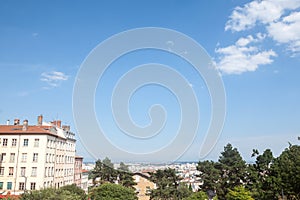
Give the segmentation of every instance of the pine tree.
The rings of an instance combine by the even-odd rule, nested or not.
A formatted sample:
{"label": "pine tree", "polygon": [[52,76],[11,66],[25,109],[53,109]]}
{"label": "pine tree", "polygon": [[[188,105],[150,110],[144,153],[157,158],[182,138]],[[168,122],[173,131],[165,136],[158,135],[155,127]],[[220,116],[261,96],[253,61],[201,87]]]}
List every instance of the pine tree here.
{"label": "pine tree", "polygon": [[228,191],[228,189],[232,189],[237,186],[241,185],[246,182],[247,178],[246,167],[246,163],[242,158],[240,154],[236,148],[233,148],[231,144],[227,144],[224,148],[224,150],[219,158],[219,162],[216,164],[216,168],[220,170],[221,175],[220,182],[220,186],[218,190],[217,189],[218,198],[221,199],[225,199],[225,196]]}

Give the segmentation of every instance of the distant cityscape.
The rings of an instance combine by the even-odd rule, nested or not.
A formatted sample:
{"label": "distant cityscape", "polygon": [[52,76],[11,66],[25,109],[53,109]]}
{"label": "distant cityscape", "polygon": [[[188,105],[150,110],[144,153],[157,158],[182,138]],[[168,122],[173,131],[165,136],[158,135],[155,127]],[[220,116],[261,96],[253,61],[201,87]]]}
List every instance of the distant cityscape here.
{"label": "distant cityscape", "polygon": [[[19,195],[27,191],[38,190],[51,187],[58,188],[68,185],[74,184],[88,193],[88,188],[93,185],[93,181],[88,178],[89,171],[93,170],[95,166],[95,162],[85,163],[83,157],[76,154],[76,144],[75,133],[71,132],[70,126],[62,124],[62,120],[57,120],[50,122],[43,122],[43,115],[38,115],[36,124],[30,125],[26,118],[21,124],[19,119],[14,119],[12,123],[8,120],[5,125],[0,125],[0,195]],[[183,163],[166,164],[126,163],[131,173],[133,173],[135,182],[139,183],[141,178],[150,178],[149,173],[168,168],[174,169],[183,182],[191,186],[195,192],[201,183],[197,176],[199,173],[196,168],[198,163],[191,163],[181,162]],[[143,191],[150,184],[152,190],[156,185],[147,179],[148,184],[140,186],[138,183],[135,187],[137,191]],[[114,167],[116,170],[120,164],[115,162]],[[149,199],[149,196],[143,195],[143,199]]]}

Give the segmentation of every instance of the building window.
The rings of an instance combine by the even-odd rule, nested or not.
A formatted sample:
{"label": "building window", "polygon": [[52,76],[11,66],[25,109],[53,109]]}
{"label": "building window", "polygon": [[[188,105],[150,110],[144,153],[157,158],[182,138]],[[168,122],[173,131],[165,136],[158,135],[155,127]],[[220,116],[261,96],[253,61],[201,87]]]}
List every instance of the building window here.
{"label": "building window", "polygon": [[0,190],[4,189],[3,188],[3,182],[0,182]]}
{"label": "building window", "polygon": [[36,177],[37,175],[37,167],[32,167],[31,175],[32,177]]}
{"label": "building window", "polygon": [[12,139],[12,146],[16,146],[17,142],[17,139]]}
{"label": "building window", "polygon": [[34,142],[34,147],[39,147],[39,139],[35,139]]}
{"label": "building window", "polygon": [[4,167],[0,167],[0,176],[3,176],[4,174]]}
{"label": "building window", "polygon": [[30,190],[35,190],[36,188],[36,183],[34,182],[33,181],[30,185]]}
{"label": "building window", "polygon": [[27,153],[22,153],[21,162],[26,162],[27,160]]}
{"label": "building window", "polygon": [[33,162],[38,162],[38,153],[33,153]]}
{"label": "building window", "polygon": [[19,185],[19,190],[25,190],[25,183],[24,182],[20,182]]}
{"label": "building window", "polygon": [[15,153],[11,153],[10,156],[10,161],[11,163],[15,162]]}
{"label": "building window", "polygon": [[14,172],[14,167],[9,167],[9,176],[12,176]]}
{"label": "building window", "polygon": [[7,146],[8,142],[8,140],[9,139],[5,138],[3,140],[3,146]]}
{"label": "building window", "polygon": [[7,182],[7,190],[11,190],[12,188],[12,182]]}
{"label": "building window", "polygon": [[26,172],[26,168],[25,167],[21,167],[21,173],[20,173],[22,177],[25,177]]}
{"label": "building window", "polygon": [[1,154],[0,155],[0,162],[4,162],[4,161],[6,154],[7,153],[3,153]]}
{"label": "building window", "polygon": [[23,142],[23,146],[28,146],[29,140],[30,139],[24,139]]}

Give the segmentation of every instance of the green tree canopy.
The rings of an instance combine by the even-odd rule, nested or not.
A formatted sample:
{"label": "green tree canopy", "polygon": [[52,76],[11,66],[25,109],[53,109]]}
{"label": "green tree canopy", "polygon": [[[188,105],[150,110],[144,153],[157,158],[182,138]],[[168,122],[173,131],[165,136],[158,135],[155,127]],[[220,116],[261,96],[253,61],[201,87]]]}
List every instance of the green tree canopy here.
{"label": "green tree canopy", "polygon": [[247,178],[246,165],[246,163],[242,158],[240,154],[236,148],[233,148],[231,144],[227,144],[224,148],[224,150],[219,158],[219,161],[216,166],[220,171],[221,172],[220,185],[219,189],[217,190],[218,198],[221,199],[225,199],[225,196],[227,192],[227,189],[232,189],[237,186],[241,185],[241,184],[246,182]]}
{"label": "green tree canopy", "polygon": [[[94,186],[96,186],[103,183],[115,183],[117,182],[122,185],[126,187],[133,188],[134,185],[136,185],[132,176],[132,174],[129,170],[128,166],[126,165],[122,162],[121,161],[120,166],[118,169],[114,169],[114,166],[110,159],[106,157],[102,162],[99,158],[99,160],[97,160],[94,168],[93,171],[92,169],[89,175],[92,180],[93,180]],[[100,179],[100,182],[96,182],[97,179]]]}
{"label": "green tree canopy", "polygon": [[275,159],[274,163],[272,166],[272,171],[277,187],[273,189],[277,190],[277,194],[280,195],[282,191],[286,197],[287,196],[288,199],[300,199],[300,146],[296,145],[291,145],[290,143],[290,146],[283,151],[279,157]]}
{"label": "green tree canopy", "polygon": [[71,186],[69,187],[63,187],[59,189],[50,188],[39,190],[38,190],[27,192],[21,195],[20,200],[83,200],[87,199],[87,196],[81,192],[80,188],[76,189],[75,187]]}
{"label": "green tree canopy", "polygon": [[183,184],[180,184],[180,179],[176,174],[175,170],[170,168],[169,168],[162,170],[158,170],[154,173],[151,173],[151,175],[150,179],[156,184],[157,188],[152,190],[151,191],[150,195],[150,199],[156,200],[165,199],[173,200],[182,199],[189,196],[191,192],[190,191],[187,185]]}
{"label": "green tree canopy", "polygon": [[266,200],[273,199],[276,197],[276,193],[274,189],[274,185],[273,178],[271,175],[272,171],[271,172],[271,167],[274,161],[274,158],[271,150],[270,149],[266,149],[261,156],[258,151],[254,149],[253,152],[252,157],[257,156],[254,164],[248,166],[248,170],[249,176],[248,182],[246,186],[252,191],[252,195],[257,199]]}
{"label": "green tree canopy", "polygon": [[128,187],[133,189],[134,187],[132,186],[136,185],[136,182],[134,181],[133,174],[129,171],[129,167],[122,162],[121,161],[119,168],[117,169],[118,171],[119,184],[124,185],[122,186]]}
{"label": "green tree canopy", "polygon": [[68,191],[72,194],[74,194],[78,196],[79,197],[83,200],[87,198],[87,196],[84,190],[80,188],[74,184],[70,185],[67,185],[60,188],[60,190]]}
{"label": "green tree canopy", "polygon": [[232,189],[234,190],[229,189],[229,191],[226,195],[226,200],[255,200],[251,197],[251,193],[242,186],[237,186]]}
{"label": "green tree canopy", "polygon": [[213,190],[211,191],[216,191],[220,186],[219,182],[220,178],[221,172],[220,170],[216,168],[216,163],[215,163],[212,161],[201,161],[203,162],[198,162],[197,169],[197,170],[201,172],[199,176],[198,176],[201,180],[203,183],[200,187],[201,190],[206,191]]}
{"label": "green tree canopy", "polygon": [[134,190],[130,188],[127,188],[123,186],[115,184],[109,183],[104,183],[99,186],[92,188],[89,195],[91,199],[96,200],[136,200],[138,199],[136,195]]}
{"label": "green tree canopy", "polygon": [[188,197],[183,200],[208,200],[208,197],[206,193],[202,191],[198,191],[200,192],[196,192],[192,194]]}

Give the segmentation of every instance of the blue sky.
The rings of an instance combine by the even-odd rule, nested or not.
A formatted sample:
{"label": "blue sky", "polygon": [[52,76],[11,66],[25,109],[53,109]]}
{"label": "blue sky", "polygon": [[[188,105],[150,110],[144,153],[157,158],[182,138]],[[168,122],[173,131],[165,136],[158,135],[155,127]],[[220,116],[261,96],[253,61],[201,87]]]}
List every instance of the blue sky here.
{"label": "blue sky", "polygon": [[[30,123],[35,123],[38,115],[42,113],[46,121],[59,119],[72,126],[72,130],[76,132],[72,109],[72,97],[74,83],[82,62],[97,45],[113,35],[133,28],[152,27],[161,27],[175,30],[185,34],[199,43],[212,58],[223,80],[226,93],[226,119],[222,133],[214,149],[206,158],[217,159],[225,144],[229,142],[238,148],[245,159],[249,160],[253,147],[262,150],[270,147],[276,156],[288,145],[288,141],[298,144],[297,138],[300,134],[300,78],[300,0],[280,0],[248,1],[240,0],[170,1],[73,1],[10,1],[2,0],[0,4],[0,85],[1,89],[0,112],[0,123],[5,124],[7,119],[28,119]],[[133,94],[129,109],[133,121],[143,127],[151,122],[147,113],[150,106],[158,103],[164,105],[169,117],[159,139],[140,146],[125,138],[115,125],[110,109],[111,91],[120,77],[129,70],[144,63],[162,63],[171,66],[188,80],[198,99],[200,112],[200,122],[198,134],[189,150],[182,156],[181,160],[199,160],[198,152],[211,116],[210,97],[204,82],[191,66],[183,60],[166,52],[151,50],[144,50],[123,56],[112,64],[99,83],[95,97],[95,111],[99,122],[112,141],[119,146],[135,151],[152,150],[160,147],[173,138],[180,119],[180,110],[175,97],[166,89],[156,85],[150,85]],[[79,142],[77,153],[86,157],[86,162],[93,159]],[[134,158],[119,158],[112,159],[134,160]],[[87,129],[87,134],[91,134],[92,130]]]}

